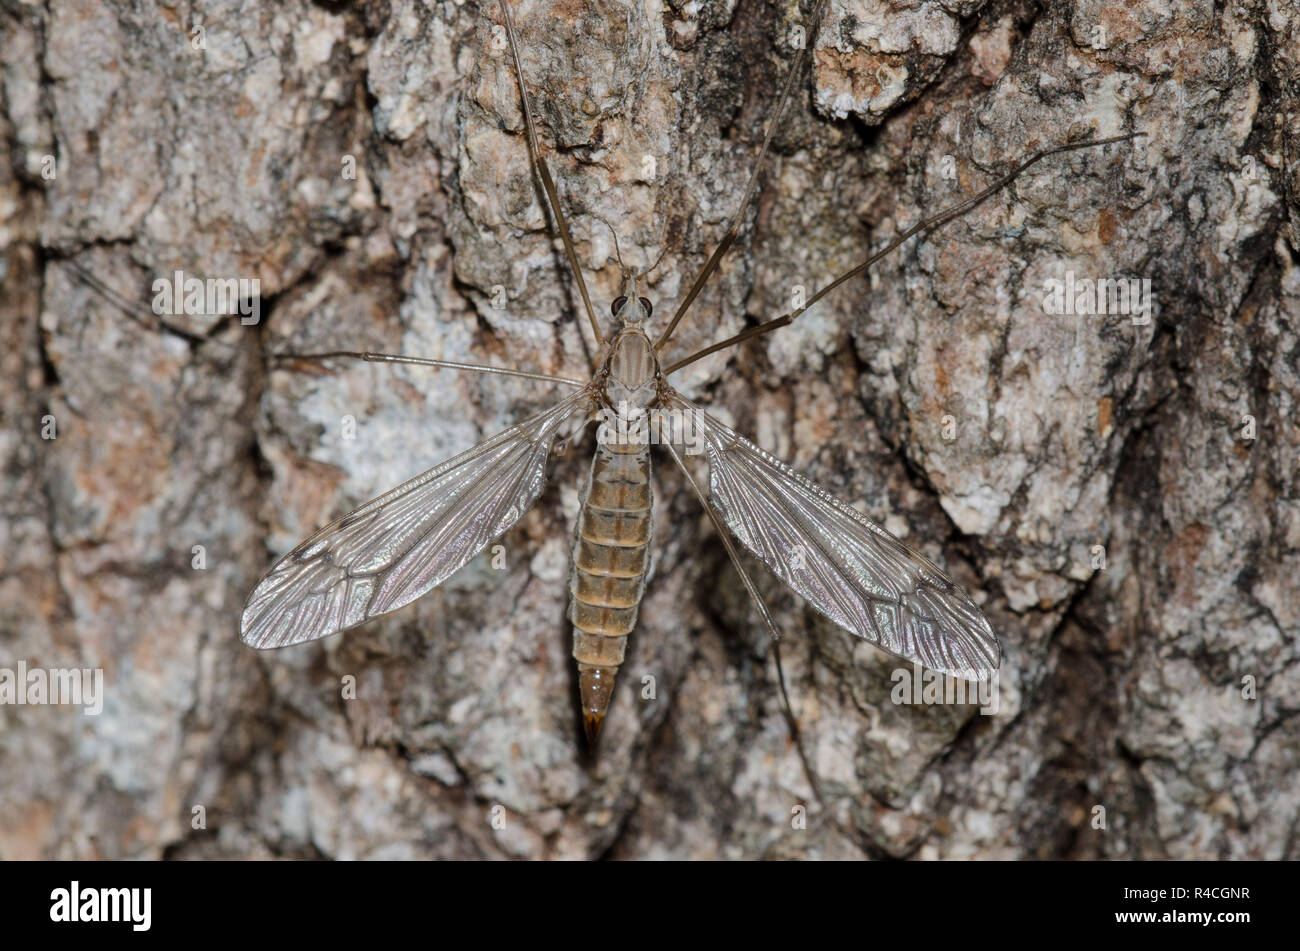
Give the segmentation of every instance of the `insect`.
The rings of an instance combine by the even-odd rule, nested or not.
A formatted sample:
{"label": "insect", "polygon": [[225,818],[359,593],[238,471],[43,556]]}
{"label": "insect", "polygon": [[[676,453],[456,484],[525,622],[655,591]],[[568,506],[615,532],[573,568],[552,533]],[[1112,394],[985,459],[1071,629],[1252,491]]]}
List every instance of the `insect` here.
{"label": "insect", "polygon": [[[721,241],[663,328],[652,334],[653,306],[640,292],[644,275],[623,267],[623,292],[610,306],[615,326],[606,334],[596,318],[553,180],[539,145],[509,6],[500,2],[517,80],[530,156],[562,242],[599,350],[590,379],[570,379],[503,368],[373,353],[325,353],[314,358],[352,357],[540,379],[573,389],[563,400],[325,526],[278,560],[252,590],[242,615],[241,639],[254,648],[280,648],[344,631],[405,606],[448,579],[521,518],[543,491],[548,457],[576,426],[602,420],[580,507],[569,578],[570,614],[583,720],[589,741],[595,744],[645,591],[652,535],[651,444],[658,444],[682,473],[712,521],[774,640],[780,635],[740,557],[737,544],[761,560],[777,577],[835,624],[899,657],[966,680],[984,679],[1001,663],[999,640],[974,602],[944,571],[849,506],[687,400],[668,382],[674,373],[709,354],[785,327],[823,297],[917,234],[932,231],[990,197],[1033,164],[1053,154],[1133,138],[1129,135],[1077,142],[1038,152],[970,199],[916,224],[793,310],[673,362],[661,358],[681,321],[734,239],[774,132],[809,55],[804,46],[791,67],[737,212]],[[708,467],[707,492],[682,457],[697,448]],[[827,0],[817,0],[809,36],[814,36]]]}

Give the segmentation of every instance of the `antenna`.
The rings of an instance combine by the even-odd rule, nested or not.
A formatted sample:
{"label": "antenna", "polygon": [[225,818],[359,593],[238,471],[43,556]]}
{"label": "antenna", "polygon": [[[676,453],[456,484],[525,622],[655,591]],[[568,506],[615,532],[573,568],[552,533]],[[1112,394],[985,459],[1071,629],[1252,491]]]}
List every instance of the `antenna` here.
{"label": "antenna", "polygon": [[667,250],[667,244],[665,241],[661,246],[661,252],[654,262],[638,274],[636,276],[639,278],[644,278],[657,267],[662,262]]}
{"label": "antenna", "polygon": [[621,252],[616,231],[610,222],[602,216],[593,212],[593,216],[606,225],[610,231],[615,245],[616,255],[620,268],[624,275],[629,274],[628,270],[621,257]]}

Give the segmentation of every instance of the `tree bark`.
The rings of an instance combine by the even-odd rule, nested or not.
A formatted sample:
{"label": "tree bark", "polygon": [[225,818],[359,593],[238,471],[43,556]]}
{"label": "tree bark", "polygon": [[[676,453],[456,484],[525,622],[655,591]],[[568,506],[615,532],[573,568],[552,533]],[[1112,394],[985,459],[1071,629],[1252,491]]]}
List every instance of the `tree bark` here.
{"label": "tree bark", "polygon": [[[817,801],[782,713],[767,634],[707,518],[666,456],[655,456],[655,570],[596,757],[583,752],[566,613],[569,550],[591,435],[554,461],[543,500],[491,551],[411,607],[325,642],[259,655],[238,641],[242,601],[273,558],[325,522],[558,399],[543,383],[409,367],[274,361],[281,352],[380,350],[584,377],[597,349],[527,156],[516,83],[496,3],[232,1],[224,3],[3,0],[0,193],[4,328],[0,665],[104,669],[104,711],[94,717],[68,706],[0,707],[0,857],[678,857],[1299,858],[1300,374],[1300,11],[1282,0],[1135,5],[1129,0],[832,0],[735,245],[673,339],[669,361],[783,312],[924,216],[963,200],[1041,147],[1135,131],[1143,139],[1051,157],[965,217],[909,243],[777,333],[698,362],[673,379],[682,391],[932,558],[977,595],[1005,650],[994,714],[969,705],[898,703],[897,661],[831,624],[751,562],[785,637],[782,655]],[[737,210],[805,10],[792,3],[520,0],[513,8],[528,92],[598,316],[606,324],[623,262],[644,269],[661,328]],[[156,313],[152,298],[179,271],[187,278],[257,281],[257,317]],[[1122,278],[1150,291],[1150,312],[1088,314],[1089,283]]]}

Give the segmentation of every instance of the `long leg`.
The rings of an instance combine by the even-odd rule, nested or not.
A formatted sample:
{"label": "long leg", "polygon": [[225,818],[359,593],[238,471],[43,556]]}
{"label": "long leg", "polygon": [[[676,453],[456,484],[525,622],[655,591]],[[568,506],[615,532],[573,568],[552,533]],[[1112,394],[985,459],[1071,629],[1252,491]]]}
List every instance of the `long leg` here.
{"label": "long leg", "polygon": [[[367,361],[427,366],[523,378],[580,388],[586,385],[584,381],[565,377],[484,365],[365,351],[330,351],[318,353],[300,353],[284,352],[271,355],[271,359],[281,362],[304,360],[319,361],[336,358],[349,358]],[[151,310],[151,303],[131,301],[76,262],[69,259],[63,262],[68,265],[75,277],[134,320],[136,309]],[[198,335],[157,318],[162,328],[176,333],[196,343],[230,347],[228,344]]]}
{"label": "long leg", "polygon": [[[366,351],[332,351],[317,353],[275,353],[270,358],[281,363],[301,360],[320,361],[336,358],[350,358],[373,362],[383,362],[426,366],[523,378],[580,388],[586,385],[583,381],[565,377],[469,363],[446,361]],[[69,259],[65,262],[73,272],[75,277],[134,320],[137,309],[150,310],[150,302],[132,302],[78,263]],[[186,331],[158,318],[158,322],[164,329],[173,331],[195,342],[229,347],[230,345]]]}
{"label": "long leg", "polygon": [[523,378],[565,385],[580,389],[587,384],[580,380],[564,377],[492,366],[374,352],[332,351],[312,354],[286,353],[273,354],[273,359],[284,362],[299,360],[321,361],[336,358],[352,358],[372,362],[381,362],[425,366]]}
{"label": "long leg", "polygon": [[520,97],[525,120],[527,142],[533,163],[538,172],[584,304],[596,342],[603,343],[604,339],[597,321],[577,257],[560,204],[558,193],[548,167],[540,151],[526,87],[512,18],[507,0],[500,0],[520,91]]}
{"label": "long leg", "polygon": [[763,163],[782,116],[815,41],[818,28],[828,0],[817,0],[802,47],[796,57],[781,92],[775,112],[769,120],[766,133],[740,203],[721,240],[693,282],[687,294],[678,306],[669,324],[655,343],[655,349],[662,349],[672,335],[682,318],[736,238],[741,221],[752,198]]}
{"label": "long leg", "polygon": [[88,287],[120,311],[130,320],[148,331],[155,328],[139,317],[138,313],[148,313],[152,318],[156,327],[174,334],[194,344],[215,344],[219,346],[231,346],[168,321],[153,311],[152,303],[149,299],[133,301],[103,281],[87,268],[69,257],[57,261],[68,267],[75,279]]}
{"label": "long leg", "polygon": [[[492,366],[365,351],[332,351],[317,353],[278,353],[270,355],[274,361],[289,362],[301,360],[320,361],[336,358],[352,358],[367,361],[426,366],[522,378],[580,388],[586,385],[583,381],[571,378]],[[134,303],[71,259],[65,261],[76,277],[135,321],[135,309],[150,309],[150,303]],[[230,345],[176,327],[158,318],[159,323],[163,329],[175,332],[194,342],[229,347]]]}
{"label": "long leg", "polygon": [[666,376],[706,356],[790,324],[815,303],[845,282],[862,273],[918,233],[930,232],[973,209],[1013,182],[1022,173],[1036,163],[1054,154],[1129,140],[1145,134],[1139,132],[1065,145],[1039,151],[1019,164],[1009,173],[975,195],[933,216],[925,218],[892,240],[881,250],[873,254],[860,264],[840,276],[809,297],[801,307],[781,316],[757,325],[673,363],[664,370]]}
{"label": "long leg", "polygon": [[771,637],[783,712],[805,774],[816,799],[826,809],[826,804],[819,785],[803,746],[801,735],[789,698],[780,653],[781,635],[761,595],[742,563],[727,529],[711,503],[671,443],[665,440],[663,444],[681,471],[713,523],[744,586],[756,605]]}

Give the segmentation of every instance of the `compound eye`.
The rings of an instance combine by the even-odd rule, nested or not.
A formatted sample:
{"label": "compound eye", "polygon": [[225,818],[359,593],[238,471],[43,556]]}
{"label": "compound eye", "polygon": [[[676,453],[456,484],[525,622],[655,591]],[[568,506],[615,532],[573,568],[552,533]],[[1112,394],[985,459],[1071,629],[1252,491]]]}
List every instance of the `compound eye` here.
{"label": "compound eye", "polygon": [[652,312],[652,305],[650,300],[644,297],[639,298],[641,304],[644,309],[646,318],[649,318]]}
{"label": "compound eye", "polygon": [[620,296],[614,300],[611,306],[611,311],[612,315],[617,316],[618,312],[623,308],[627,300],[626,296]]}

